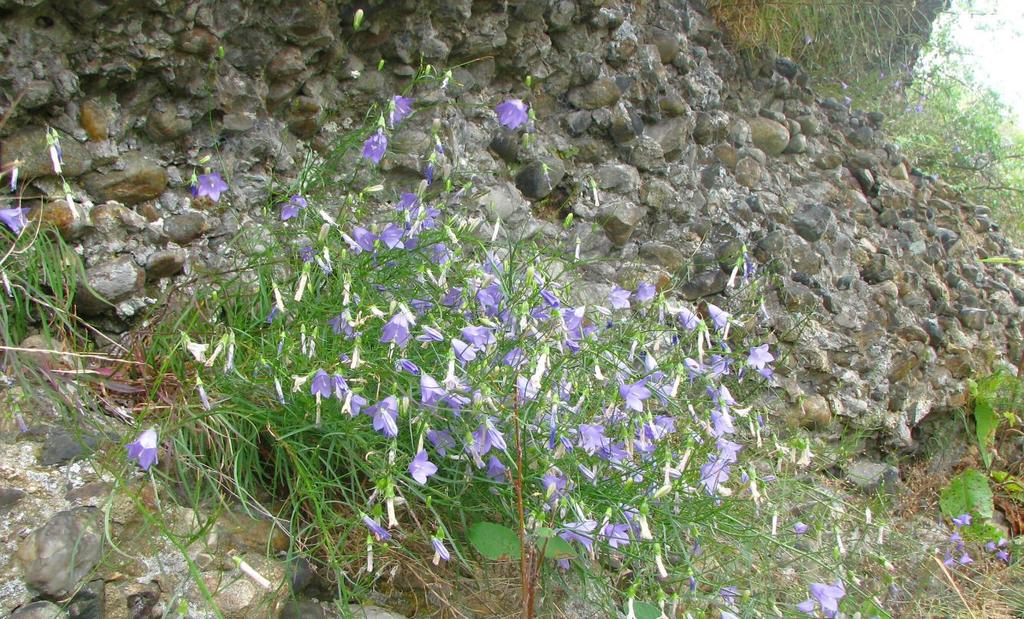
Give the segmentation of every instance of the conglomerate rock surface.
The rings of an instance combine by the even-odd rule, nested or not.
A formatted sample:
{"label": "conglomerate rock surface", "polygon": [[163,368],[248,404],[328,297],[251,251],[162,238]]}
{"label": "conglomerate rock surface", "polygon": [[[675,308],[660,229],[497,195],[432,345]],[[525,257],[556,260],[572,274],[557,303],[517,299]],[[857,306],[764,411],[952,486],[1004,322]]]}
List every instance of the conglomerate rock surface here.
{"label": "conglomerate rock surface", "polygon": [[[12,111],[0,134],[3,165],[21,160],[22,204],[56,227],[82,254],[89,282],[112,304],[82,293],[78,308],[108,331],[124,331],[161,290],[193,274],[230,265],[236,256],[231,241],[242,234],[258,240],[275,219],[264,214],[274,179],[296,179],[309,153],[328,153],[340,133],[363,124],[367,108],[403,91],[423,63],[453,72],[443,92],[435,82],[413,93],[422,107],[396,133],[381,168],[394,195],[417,185],[433,147],[429,131],[442,97],[457,104],[438,108],[450,165],[471,172],[478,196],[468,208],[512,238],[559,244],[600,261],[587,269],[589,301],[601,301],[611,284],[642,274],[685,301],[726,304],[728,276],[745,248],[770,276],[763,308],[776,345],[789,353],[778,374],[780,401],[771,404],[800,423],[823,425],[835,420],[872,431],[884,444],[913,448],[913,430],[929,413],[962,405],[965,378],[1021,358],[1024,280],[1012,267],[981,262],[985,257],[1023,257],[999,232],[987,207],[918,172],[882,132],[883,116],[815,95],[807,75],[788,59],[739,60],[724,47],[721,33],[707,16],[686,1],[633,3],[615,0],[401,1],[381,3],[299,0],[213,2],[189,0],[0,0],[0,108]],[[528,101],[537,117],[527,148],[502,133],[492,109],[510,96]],[[191,199],[188,179],[206,154],[231,187],[218,204]],[[69,204],[46,155],[46,126],[58,131],[74,204]],[[362,28],[352,30],[358,8],[365,10]],[[572,212],[573,227],[563,231],[560,218]]]}

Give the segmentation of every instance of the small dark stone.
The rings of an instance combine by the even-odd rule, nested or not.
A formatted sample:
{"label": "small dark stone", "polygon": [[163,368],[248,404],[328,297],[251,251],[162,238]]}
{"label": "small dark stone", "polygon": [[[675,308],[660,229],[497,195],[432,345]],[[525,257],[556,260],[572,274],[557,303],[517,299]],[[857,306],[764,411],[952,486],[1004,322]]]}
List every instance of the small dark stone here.
{"label": "small dark stone", "polygon": [[562,179],[565,174],[565,167],[561,160],[553,157],[545,157],[533,161],[525,165],[515,177],[516,185],[526,198],[539,199],[546,197]]}
{"label": "small dark stone", "polygon": [[98,446],[96,437],[85,434],[74,435],[62,429],[53,429],[46,437],[39,456],[39,464],[43,466],[50,466],[61,465],[89,454]]}
{"label": "small dark stone", "polygon": [[70,619],[102,619],[105,597],[103,580],[92,580],[87,583],[76,592],[67,607]]}
{"label": "small dark stone", "polygon": [[799,209],[793,218],[792,223],[793,228],[801,237],[810,242],[814,242],[820,239],[826,232],[833,218],[831,209],[822,204],[809,204]]}
{"label": "small dark stone", "polygon": [[566,118],[566,125],[571,135],[577,137],[584,135],[590,127],[593,121],[592,112],[585,110],[569,113]]}
{"label": "small dark stone", "polygon": [[879,253],[872,256],[868,264],[861,270],[861,277],[870,284],[878,284],[893,279],[895,266],[892,259],[883,254]]}
{"label": "small dark stone", "polygon": [[159,594],[155,591],[146,590],[128,595],[127,600],[128,613],[129,619],[149,619],[153,616],[153,612],[159,601]]}
{"label": "small dark stone", "polygon": [[724,291],[729,277],[719,269],[717,268],[699,274],[692,278],[681,286],[680,293],[686,301],[692,301]]}
{"label": "small dark stone", "polygon": [[202,235],[206,228],[205,217],[200,213],[194,211],[168,217],[164,222],[164,233],[171,240],[180,245],[185,245],[198,238]]}
{"label": "small dark stone", "polygon": [[25,495],[25,492],[16,488],[0,488],[0,514],[4,513],[19,502]]}
{"label": "small dark stone", "polygon": [[489,143],[488,148],[508,163],[515,163],[519,157],[520,148],[522,143],[519,133],[503,128],[496,132]]}
{"label": "small dark stone", "polygon": [[841,276],[837,281],[836,286],[838,290],[851,290],[855,278],[851,275]]}
{"label": "small dark stone", "polygon": [[799,69],[799,64],[788,58],[777,58],[775,61],[775,71],[787,79],[791,79],[795,77]]}
{"label": "small dark stone", "polygon": [[279,619],[326,619],[328,616],[320,605],[315,602],[310,601],[290,600],[285,603],[282,607],[279,614]]}

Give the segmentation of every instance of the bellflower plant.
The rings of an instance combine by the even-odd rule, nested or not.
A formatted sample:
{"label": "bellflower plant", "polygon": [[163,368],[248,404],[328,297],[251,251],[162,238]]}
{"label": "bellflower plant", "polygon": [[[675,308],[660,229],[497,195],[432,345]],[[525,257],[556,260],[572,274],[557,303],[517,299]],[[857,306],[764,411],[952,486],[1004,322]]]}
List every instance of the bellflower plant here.
{"label": "bellflower plant", "polygon": [[[288,480],[287,515],[304,526],[298,534],[340,572],[339,583],[377,578],[373,563],[417,561],[432,550],[438,562],[473,558],[472,526],[486,522],[512,531],[514,543],[526,547],[531,575],[555,565],[584,570],[612,564],[630,573],[630,589],[609,593],[620,602],[628,597],[692,605],[722,604],[716,593],[727,585],[708,549],[724,529],[746,536],[746,528],[718,515],[745,510],[762,518],[764,477],[746,461],[755,444],[775,441],[770,427],[743,405],[761,388],[778,352],[755,339],[756,327],[737,307],[708,305],[707,318],[647,281],[619,280],[602,307],[574,304],[573,261],[554,248],[483,241],[459,204],[479,188],[455,171],[411,187],[384,183],[344,187],[346,219],[306,207],[322,198],[313,192],[291,198],[274,218],[290,244],[275,264],[258,263],[242,280],[255,291],[249,299],[210,297],[211,307],[175,324],[195,324],[212,350],[229,327],[248,334],[229,371],[185,356],[182,385],[201,377],[216,405],[208,412],[195,405],[197,425],[183,430],[189,444],[208,445],[209,457],[199,459],[216,479],[234,475],[242,497],[261,496],[268,480]],[[363,144],[361,156],[378,165],[387,151],[388,131],[402,123],[419,123],[429,109],[411,115],[412,98],[396,97]],[[515,98],[495,106],[501,126],[515,131],[529,122],[529,106]],[[212,471],[221,462],[251,462],[253,471]],[[295,255],[297,246],[332,268],[319,270]],[[437,144],[419,156],[441,162]],[[357,148],[365,127],[348,144]],[[359,171],[376,179],[377,169]]]}

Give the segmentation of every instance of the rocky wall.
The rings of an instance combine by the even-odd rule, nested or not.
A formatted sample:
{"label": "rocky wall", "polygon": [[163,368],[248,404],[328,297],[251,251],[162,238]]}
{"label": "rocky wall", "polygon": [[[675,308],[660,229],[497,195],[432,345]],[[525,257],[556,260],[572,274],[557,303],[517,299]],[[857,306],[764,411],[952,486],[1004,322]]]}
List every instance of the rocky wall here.
{"label": "rocky wall", "polygon": [[[933,410],[961,405],[965,377],[1021,356],[1022,278],[1011,267],[980,263],[981,257],[1022,257],[998,231],[987,208],[918,173],[881,131],[884,117],[813,95],[806,73],[786,59],[737,62],[708,17],[686,1],[624,2],[612,0],[406,1],[366,3],[298,0],[212,2],[177,0],[0,0],[0,104],[9,117],[0,131],[4,167],[20,160],[19,198],[35,217],[54,223],[82,254],[90,284],[115,307],[82,293],[78,308],[109,330],[123,329],[170,284],[232,261],[231,239],[276,223],[264,213],[274,180],[297,178],[308,153],[326,153],[341,131],[362,124],[367,106],[401,92],[423,62],[454,70],[445,95],[456,102],[441,120],[453,163],[472,171],[480,195],[471,206],[484,218],[501,217],[506,234],[579,246],[584,256],[608,260],[589,269],[584,298],[601,303],[611,284],[643,272],[691,304],[726,295],[730,269],[745,246],[772,277],[763,310],[788,363],[779,371],[781,406],[798,423],[822,427],[837,416],[904,447],[913,445],[912,429]],[[430,111],[405,122],[381,168],[404,191],[414,186],[430,152]],[[538,116],[528,148],[499,131],[492,105],[510,96],[526,99]],[[231,186],[218,204],[192,199],[188,179],[206,155]],[[58,131],[73,202],[69,203],[46,153],[46,126]],[[570,211],[577,222],[567,233],[554,223]],[[426,104],[440,96],[436,88],[417,95]],[[353,30],[353,14],[363,8],[364,25]]]}

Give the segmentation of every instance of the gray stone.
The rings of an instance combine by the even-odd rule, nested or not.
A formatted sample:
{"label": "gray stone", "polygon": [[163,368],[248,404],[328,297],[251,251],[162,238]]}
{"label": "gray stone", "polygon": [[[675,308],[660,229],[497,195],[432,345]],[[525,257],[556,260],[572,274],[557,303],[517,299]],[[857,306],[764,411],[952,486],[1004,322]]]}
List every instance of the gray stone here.
{"label": "gray stone", "polygon": [[[6,171],[16,159],[20,161],[19,175],[22,180],[29,180],[38,177],[55,176],[48,147],[46,128],[33,128],[23,130],[3,139],[2,166]],[[70,135],[57,130],[62,153],[62,171],[65,178],[76,178],[91,169],[92,157],[88,150]],[[3,180],[7,181],[6,174]]]}
{"label": "gray stone", "polygon": [[781,155],[789,143],[791,137],[788,128],[776,121],[761,117],[757,117],[748,120],[751,130],[751,138],[754,145],[770,156]]}
{"label": "gray stone", "polygon": [[80,285],[75,298],[79,311],[87,315],[95,315],[109,309],[111,304],[122,300],[141,289],[145,280],[144,271],[127,255],[106,260],[86,270],[85,279],[87,285]]}
{"label": "gray stone", "polygon": [[180,245],[186,245],[203,235],[207,228],[205,218],[202,213],[192,211],[177,215],[173,215],[165,219],[163,225],[164,234],[171,240]]}
{"label": "gray stone", "polygon": [[530,162],[523,167],[515,177],[515,184],[525,197],[532,199],[541,199],[549,195],[554,188],[561,181],[565,174],[565,167],[560,159],[553,157],[543,157]]}
{"label": "gray stone", "polygon": [[492,220],[496,218],[507,224],[519,224],[529,216],[529,204],[515,186],[510,183],[503,183],[489,189],[487,193],[481,196],[477,204]]}
{"label": "gray stone", "polygon": [[634,140],[644,132],[644,124],[641,116],[622,104],[613,107],[612,112],[609,133],[616,144],[624,144]]}
{"label": "gray stone", "polygon": [[103,619],[105,603],[105,584],[103,580],[99,579],[88,582],[77,590],[67,606],[70,619]]}
{"label": "gray stone", "polygon": [[631,202],[622,200],[605,203],[597,215],[596,219],[603,227],[608,238],[613,244],[621,246],[627,242],[636,228],[643,220],[646,215],[646,209]]}
{"label": "gray stone", "polygon": [[594,177],[598,187],[603,190],[613,190],[618,193],[625,194],[633,194],[640,185],[640,176],[636,168],[625,164],[605,164],[595,170]]}
{"label": "gray stone", "polygon": [[804,153],[807,149],[807,137],[801,133],[792,136],[790,139],[788,144],[782,154],[799,154]]}
{"label": "gray stone", "polygon": [[651,172],[662,171],[665,167],[664,155],[660,143],[654,139],[646,136],[640,136],[627,150],[627,161],[642,171]]}
{"label": "gray stone", "polygon": [[494,135],[489,143],[488,148],[503,160],[508,163],[514,163],[518,160],[520,151],[522,144],[522,139],[519,133],[501,127]]}
{"label": "gray stone", "polygon": [[714,111],[712,112],[700,112],[697,116],[693,133],[694,141],[702,145],[707,145],[719,142],[724,138],[728,130],[730,118],[727,113],[720,111]]}
{"label": "gray stone", "polygon": [[736,163],[735,170],[735,174],[736,180],[739,184],[749,188],[754,188],[759,184],[764,172],[763,166],[754,159],[750,157],[745,157]]}
{"label": "gray stone", "polygon": [[656,210],[662,210],[671,204],[677,194],[677,190],[670,184],[662,179],[654,178],[649,178],[643,183],[640,193],[641,201],[643,204]]}
{"label": "gray stone", "polygon": [[792,227],[801,237],[810,242],[814,242],[820,239],[825,234],[833,220],[832,210],[823,204],[814,203],[803,206],[795,213],[792,219]]}
{"label": "gray stone", "polygon": [[121,164],[121,169],[102,174],[98,173],[89,174],[85,179],[85,186],[91,194],[102,200],[119,202],[124,205],[128,206],[159,197],[167,187],[168,177],[166,169],[152,159],[136,151],[132,151],[124,155]]}
{"label": "gray stone", "polygon": [[569,113],[566,117],[566,125],[571,136],[578,137],[584,135],[593,123],[593,114],[589,111],[582,110]]}
{"label": "gray stone", "polygon": [[8,511],[19,502],[25,496],[25,492],[16,488],[3,487],[5,488],[0,488],[0,515]]}
{"label": "gray stone", "polygon": [[173,248],[171,249],[159,250],[150,255],[147,261],[146,268],[146,276],[151,279],[158,279],[172,276],[177,274],[183,270],[188,255],[184,249]]}
{"label": "gray stone", "polygon": [[808,136],[817,136],[820,132],[821,123],[817,117],[813,115],[803,115],[796,119],[800,125],[802,133]]}
{"label": "gray stone", "polygon": [[664,267],[670,271],[674,271],[681,267],[686,261],[685,255],[677,249],[671,246],[662,243],[652,242],[641,246],[639,253],[640,257],[647,261]]}
{"label": "gray stone", "polygon": [[656,140],[660,145],[663,152],[667,155],[681,151],[685,146],[689,140],[691,133],[691,127],[683,118],[674,118],[650,126],[646,128],[646,134]]}
{"label": "gray stone", "polygon": [[53,428],[47,435],[39,455],[39,465],[48,466],[62,465],[85,456],[94,451],[99,443],[96,437],[85,433],[75,435],[63,429]]}
{"label": "gray stone", "polygon": [[611,106],[616,103],[621,96],[621,90],[614,80],[605,78],[597,80],[581,88],[573,90],[569,96],[570,103],[579,109],[590,110]]}
{"label": "gray stone", "polygon": [[190,119],[179,115],[174,106],[167,106],[163,108],[154,107],[150,112],[147,118],[146,131],[148,136],[157,143],[168,142],[183,137],[191,131],[192,123]]}
{"label": "gray stone", "polygon": [[873,285],[882,283],[891,280],[895,275],[896,266],[891,258],[882,254],[875,254],[870,257],[868,264],[863,267],[861,271],[861,277],[868,283]]}
{"label": "gray stone", "polygon": [[857,460],[846,469],[846,480],[862,491],[869,493],[874,493],[884,488],[888,490],[899,480],[899,472],[897,468],[889,464],[867,460]]}
{"label": "gray stone", "polygon": [[983,331],[985,328],[987,317],[989,313],[988,310],[970,307],[964,307],[959,310],[959,318],[964,327],[977,331]]}
{"label": "gray stone", "polygon": [[703,271],[690,279],[680,286],[680,293],[683,298],[688,301],[692,301],[724,291],[728,282],[728,276],[716,267],[715,269]]}
{"label": "gray stone", "polygon": [[328,619],[330,616],[324,610],[320,604],[312,601],[298,600],[288,600],[282,607],[278,616],[281,619]]}
{"label": "gray stone", "polygon": [[17,552],[17,558],[23,569],[23,578],[26,584],[48,596],[63,597],[75,589],[81,579],[92,571],[101,558],[103,534],[98,510],[91,507],[78,507],[71,510],[59,512],[45,524],[23,541]]}
{"label": "gray stone", "polygon": [[68,615],[62,608],[51,602],[45,601],[37,601],[19,608],[12,613],[9,619],[67,619]]}

